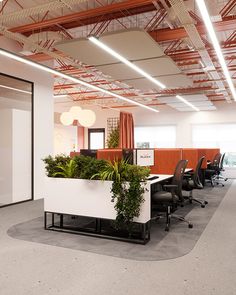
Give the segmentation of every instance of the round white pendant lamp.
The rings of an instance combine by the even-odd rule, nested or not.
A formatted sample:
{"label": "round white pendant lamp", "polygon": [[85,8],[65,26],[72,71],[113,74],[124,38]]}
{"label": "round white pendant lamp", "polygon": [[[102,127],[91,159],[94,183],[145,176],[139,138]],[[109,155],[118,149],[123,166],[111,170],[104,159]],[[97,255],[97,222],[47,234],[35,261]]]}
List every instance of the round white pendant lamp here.
{"label": "round white pendant lamp", "polygon": [[92,110],[88,110],[84,109],[86,110],[82,110],[80,113],[78,120],[81,125],[85,127],[90,127],[94,124],[96,120],[96,116],[94,112]]}
{"label": "round white pendant lamp", "polygon": [[74,120],[73,115],[69,112],[63,112],[60,117],[60,120],[63,125],[68,126],[72,124]]}
{"label": "round white pendant lamp", "polygon": [[72,106],[69,111],[72,115],[75,120],[78,120],[79,118],[80,112],[82,111],[81,107],[77,106]]}

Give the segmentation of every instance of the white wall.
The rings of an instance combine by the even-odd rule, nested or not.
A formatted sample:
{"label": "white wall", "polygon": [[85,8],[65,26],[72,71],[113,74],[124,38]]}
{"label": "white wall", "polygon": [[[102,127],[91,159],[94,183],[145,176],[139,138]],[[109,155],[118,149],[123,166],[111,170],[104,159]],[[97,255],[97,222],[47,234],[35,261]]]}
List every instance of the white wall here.
{"label": "white wall", "polygon": [[0,163],[0,204],[8,204],[25,200],[31,199],[31,127],[30,123],[31,119],[31,115],[29,111],[10,109],[0,109]]}
{"label": "white wall", "polygon": [[76,152],[77,150],[77,126],[64,126],[60,124],[55,124],[54,127],[54,155],[61,154],[69,155],[71,151],[75,150]]}
{"label": "white wall", "polygon": [[[139,108],[129,108],[123,110],[125,111],[133,113],[135,126],[146,126],[169,125],[176,125],[176,147],[192,147],[192,125],[196,124],[225,123],[236,123],[236,101],[230,104],[226,102],[215,103],[217,111],[187,112],[179,112],[169,107],[165,106],[160,106],[158,109],[161,111],[158,113],[153,112]],[[113,110],[107,109],[100,110],[102,109],[93,108],[97,116],[96,123],[91,128],[107,128],[107,118],[112,117],[119,117],[119,112]],[[87,147],[87,130],[85,133],[85,137],[86,149]]]}
{"label": "white wall", "polygon": [[12,172],[12,113],[10,109],[5,109],[7,110],[0,110],[0,204],[7,204],[12,202],[12,178],[9,178],[9,174],[10,176]]}
{"label": "white wall", "polygon": [[169,108],[165,107],[159,107],[160,112],[156,113],[149,111],[144,110],[137,108],[133,111],[135,126],[143,126],[166,125],[176,125],[176,147],[192,147],[192,134],[191,130],[193,124],[218,123],[236,123],[236,102],[229,104],[225,102],[223,103],[216,103],[217,111],[188,112],[178,112]]}
{"label": "white wall", "polygon": [[12,111],[13,115],[12,120],[12,202],[17,202],[22,201],[27,199],[31,199],[31,165],[31,117],[31,112],[23,110],[19,110],[13,109]]}
{"label": "white wall", "polygon": [[[34,82],[34,177],[35,181],[34,196],[37,199],[44,197],[44,182],[45,176],[44,163],[42,162],[42,158],[53,153],[53,83],[54,81],[52,75],[46,73],[15,61],[0,56],[0,72]],[[14,44],[12,42],[8,42],[7,49],[13,50],[17,50],[17,45],[14,49]],[[0,39],[1,47],[6,45],[5,38],[1,37]]]}
{"label": "white wall", "polygon": [[[107,140],[107,119],[109,118],[118,117],[119,119],[119,111],[108,109],[102,109],[98,107],[94,107],[88,106],[90,107],[85,107],[94,111],[96,115],[96,121],[94,125],[89,128],[105,128],[105,144]],[[88,148],[88,128],[85,128],[85,148]]]}

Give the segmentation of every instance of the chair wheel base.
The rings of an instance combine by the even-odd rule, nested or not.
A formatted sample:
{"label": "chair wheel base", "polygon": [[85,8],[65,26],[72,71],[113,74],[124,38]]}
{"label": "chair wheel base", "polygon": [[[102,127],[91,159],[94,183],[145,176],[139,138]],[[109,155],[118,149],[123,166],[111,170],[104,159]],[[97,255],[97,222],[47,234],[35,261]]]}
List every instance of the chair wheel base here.
{"label": "chair wheel base", "polygon": [[193,224],[189,223],[191,224],[188,224],[189,229],[190,228],[193,228]]}
{"label": "chair wheel base", "polygon": [[165,231],[169,232],[167,231],[169,231],[169,227],[167,225],[165,228]]}
{"label": "chair wheel base", "polygon": [[207,205],[209,203],[206,201],[204,201],[204,204]]}
{"label": "chair wheel base", "polygon": [[205,205],[203,204],[202,203],[201,208],[205,208]]}

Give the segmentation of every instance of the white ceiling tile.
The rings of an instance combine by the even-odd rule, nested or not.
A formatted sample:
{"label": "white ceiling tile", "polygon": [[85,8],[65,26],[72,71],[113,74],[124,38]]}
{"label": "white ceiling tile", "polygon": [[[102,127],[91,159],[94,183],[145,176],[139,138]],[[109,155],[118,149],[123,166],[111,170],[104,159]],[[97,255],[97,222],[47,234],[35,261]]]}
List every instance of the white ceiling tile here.
{"label": "white ceiling tile", "polygon": [[167,88],[173,88],[186,87],[193,86],[193,81],[184,74],[175,74],[177,75],[172,75],[162,76],[156,77],[159,81],[166,85]]}
{"label": "white ceiling tile", "polygon": [[208,100],[207,96],[203,94],[190,94],[188,95],[181,95],[182,97],[191,102],[195,101],[199,101]]}
{"label": "white ceiling tile", "polygon": [[202,111],[206,111],[215,110],[218,109],[213,105],[211,106],[202,106],[198,108]]}
{"label": "white ceiling tile", "polygon": [[100,37],[100,40],[110,47],[115,50],[126,58],[130,60],[137,60],[149,58],[159,57],[164,55],[163,51],[156,41],[155,42],[148,33],[142,30],[137,28],[137,29],[128,30],[124,31],[120,31],[106,34]]}
{"label": "white ceiling tile", "polygon": [[[178,74],[176,75],[153,77],[162,83],[168,88],[188,87],[193,85],[193,83],[186,75],[182,74]],[[145,78],[142,78],[138,79],[134,79],[121,81],[137,89],[144,90],[159,89],[158,86],[157,86],[150,81]]]}
{"label": "white ceiling tile", "polygon": [[152,76],[158,76],[165,75],[178,74],[182,72],[180,70],[172,60],[172,59],[166,56],[164,57],[156,58],[145,60],[141,60],[133,63],[145,71]]}
{"label": "white ceiling tile", "polygon": [[193,108],[189,107],[182,107],[180,108],[176,108],[176,110],[183,112],[191,111],[192,112],[196,112]]}
{"label": "white ceiling tile", "polygon": [[[141,78],[137,79],[134,79],[121,81],[137,89],[143,90],[162,89],[159,87],[155,84],[149,80],[145,78]],[[159,80],[157,76],[156,78],[158,80]]]}
{"label": "white ceiling tile", "polygon": [[120,63],[117,64],[107,65],[97,66],[97,69],[103,73],[103,74],[108,75],[117,80],[130,79],[134,79],[143,77],[141,75],[124,64]]}
{"label": "white ceiling tile", "polygon": [[[190,102],[196,107],[203,107],[212,106],[212,102],[208,101],[196,101],[198,102],[194,101],[196,102]],[[176,108],[180,107],[184,106],[182,107],[186,107],[187,105],[179,100],[177,101],[179,102],[168,103],[168,105],[169,105]]]}
{"label": "white ceiling tile", "polygon": [[78,38],[80,39],[68,40],[55,44],[55,48],[65,53],[69,56],[82,62],[89,65],[95,65],[93,66],[104,64],[109,64],[116,63],[119,61],[118,60],[107,53],[92,43],[92,42],[85,38]]}

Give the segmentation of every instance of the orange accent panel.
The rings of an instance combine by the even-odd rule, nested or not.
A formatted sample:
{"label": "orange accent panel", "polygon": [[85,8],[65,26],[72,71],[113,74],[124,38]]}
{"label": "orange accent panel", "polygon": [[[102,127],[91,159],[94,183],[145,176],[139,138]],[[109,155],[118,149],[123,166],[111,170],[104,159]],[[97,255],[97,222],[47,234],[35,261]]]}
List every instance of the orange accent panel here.
{"label": "orange accent panel", "polygon": [[97,159],[101,159],[113,161],[116,160],[121,160],[122,158],[122,149],[101,149],[103,150],[98,150],[97,153]]}
{"label": "orange accent panel", "polygon": [[207,148],[209,149],[205,149],[206,153],[206,159],[212,162],[214,157],[217,153],[220,153],[220,149],[218,148]]}
{"label": "orange accent panel", "polygon": [[195,168],[197,164],[199,159],[198,156],[199,156],[198,154],[198,150],[193,148],[183,148],[182,151],[182,159],[188,160],[187,168],[191,168],[195,169]]}
{"label": "orange accent panel", "polygon": [[79,150],[84,148],[84,127],[80,126],[77,126],[77,139],[78,151],[81,151]]}
{"label": "orange accent panel", "polygon": [[177,164],[181,158],[182,150],[180,149],[155,149],[154,152],[154,166],[151,167],[151,173],[158,174],[174,174],[175,168]]}
{"label": "orange accent panel", "polygon": [[76,156],[79,156],[81,154],[78,152],[70,152],[70,157],[72,158]]}
{"label": "orange accent panel", "polygon": [[206,149],[204,148],[197,148],[198,152],[198,159],[199,159],[204,156],[205,156],[205,158],[202,164],[202,167],[200,168],[205,169],[207,168],[207,160]]}

